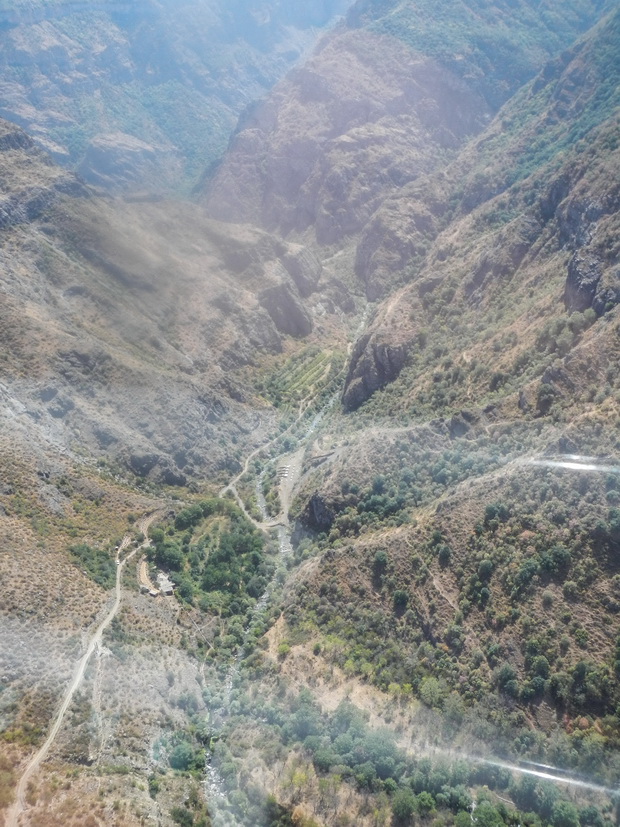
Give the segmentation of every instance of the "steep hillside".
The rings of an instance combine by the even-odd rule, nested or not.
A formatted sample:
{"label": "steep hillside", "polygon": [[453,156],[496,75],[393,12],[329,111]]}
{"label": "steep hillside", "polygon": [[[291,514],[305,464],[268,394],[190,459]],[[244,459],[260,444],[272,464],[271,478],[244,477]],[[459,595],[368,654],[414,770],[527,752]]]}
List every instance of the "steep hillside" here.
{"label": "steep hillside", "polygon": [[[309,456],[297,506],[304,557],[323,554],[301,579],[285,610],[289,638],[324,653],[326,660],[395,695],[411,693],[452,721],[451,742],[470,743],[483,720],[499,754],[573,768],[614,786],[618,770],[618,524],[619,318],[618,63],[620,13],[614,13],[515,96],[482,135],[467,146],[441,180],[450,217],[423,259],[411,261],[407,285],[378,307],[368,330],[354,348],[343,398],[346,413],[321,438]],[[405,193],[395,209],[407,213]]]}
{"label": "steep hillside", "polygon": [[574,40],[576,33],[586,31],[598,17],[613,9],[613,4],[602,0],[559,5],[551,0],[534,3],[524,0],[513,2],[487,3],[482,0],[446,0],[438,6],[428,0],[386,3],[381,0],[363,0],[352,7],[347,18],[348,25],[353,28],[368,28],[375,32],[388,34],[406,43],[415,50],[438,60],[482,95],[493,108],[497,108],[531,77],[548,56],[558,53]]}
{"label": "steep hillside", "polygon": [[[134,204],[97,199],[46,159],[20,130],[4,124],[2,160],[5,175],[3,301],[4,393],[26,436],[66,447],[75,442],[95,457],[104,457],[142,476],[149,474],[174,485],[234,467],[235,457],[271,423],[272,414],[247,386],[243,370],[259,368],[259,361],[290,349],[291,337],[309,337],[309,342],[324,334],[329,281],[319,260],[301,246],[282,242],[256,229],[217,225],[189,204],[163,202]],[[314,334],[313,309],[321,283],[321,319]],[[330,305],[337,335],[339,307]],[[335,301],[350,301],[343,286]]]}
{"label": "steep hillside", "polygon": [[[431,412],[483,400],[508,382],[511,389],[542,373],[556,353],[565,358],[574,341],[566,341],[558,351],[549,344],[554,319],[559,337],[571,312],[592,309],[600,317],[618,302],[616,234],[617,230],[618,186],[616,177],[619,73],[616,48],[620,19],[616,12],[583,42],[546,67],[540,76],[506,105],[492,125],[442,175],[439,189],[432,180],[387,202],[357,251],[365,247],[366,256],[357,262],[373,278],[392,253],[395,237],[410,255],[399,260],[410,284],[378,309],[372,328],[356,346],[345,391],[345,406],[356,407],[382,385],[398,376],[408,351],[419,367],[408,379],[418,398],[428,400]],[[427,257],[414,256],[420,202],[439,214],[449,214],[451,203],[456,205],[444,232],[438,234]],[[460,381],[452,384],[450,400],[439,394],[432,355],[435,341],[464,373]],[[489,331],[486,342],[480,341],[480,328]],[[390,234],[381,235],[381,226],[389,226]]]}
{"label": "steep hillside", "polygon": [[[291,515],[297,517],[290,582],[281,597],[282,614],[258,646],[246,644],[248,657],[235,685],[234,714],[224,718],[213,761],[224,777],[229,807],[240,819],[246,799],[252,807],[254,785],[267,785],[300,823],[413,824],[433,819],[471,825],[472,798],[482,810],[472,823],[603,824],[610,818],[619,769],[618,668],[618,341],[618,15],[616,11],[553,61],[512,97],[478,135],[453,142],[440,167],[417,127],[407,131],[389,111],[414,63],[406,64],[405,31],[397,44],[364,31],[337,33],[243,127],[212,184],[210,209],[230,221],[236,213],[338,251],[355,243],[354,269],[371,298],[394,291],[376,307],[352,351],[341,413],[333,412],[298,452],[278,461],[289,474],[301,462],[301,477]],[[357,187],[399,156],[402,139],[431,155],[423,173],[390,188]],[[476,93],[457,84],[463,101],[477,100],[481,116],[500,101],[488,92],[502,87],[492,68],[477,75]],[[249,479],[245,496],[252,501],[256,475],[268,497],[284,502],[276,462]],[[562,784],[548,785],[534,776],[539,771],[575,776],[586,786],[571,803],[562,800]],[[350,101],[359,96],[358,125],[341,140],[337,90],[347,127]],[[383,162],[370,134],[374,105],[382,128]],[[361,148],[342,177],[336,152]],[[322,173],[335,182],[331,200],[320,191]],[[343,254],[332,261],[344,271],[352,260]]]}
{"label": "steep hillside", "polygon": [[318,30],[347,9],[348,2],[336,0],[293,11],[285,4],[237,4],[188,0],[181,2],[84,3],[19,0],[0,9],[1,116],[25,128],[57,160],[75,169],[90,183],[117,191],[187,192],[208,165],[219,158],[241,111],[266,91],[313,45]]}
{"label": "steep hillside", "polygon": [[[225,158],[203,196],[211,214],[227,221],[246,220],[285,234],[301,235],[321,246],[356,243],[385,199],[436,170],[443,169],[470,137],[482,131],[499,106],[542,66],[546,59],[568,44],[604,10],[604,3],[562,5],[561,16],[557,5],[525,3],[503,7],[485,4],[445,3],[431,13],[425,3],[355,4],[346,24],[324,40],[311,59],[279,85],[270,97],[244,118]],[[369,299],[374,300],[389,290],[390,275],[403,257],[413,253],[391,238],[391,259],[379,277],[369,279],[362,263],[357,266]],[[419,237],[414,252],[422,256],[440,220],[431,198],[420,205],[417,217]],[[368,252],[360,248],[357,259],[363,260]],[[391,229],[380,227],[389,237]],[[371,226],[377,233],[377,218]]]}
{"label": "steep hillside", "polygon": [[[620,462],[619,68],[620,12],[609,13],[575,43],[575,37],[608,8],[603,2],[382,2],[358,2],[343,25],[244,119],[200,206],[167,199],[102,197],[53,162],[15,125],[0,123],[0,353],[3,368],[0,386],[0,576],[0,803],[11,827],[159,823],[164,827],[358,827],[613,827],[620,774]],[[249,21],[233,3],[221,19],[263,55],[274,53],[285,28],[313,26],[334,11],[330,3],[307,9],[256,6]],[[111,21],[145,46],[174,11],[167,3],[93,10],[89,38]],[[25,4],[3,33],[17,39],[27,13],[38,38],[68,19],[60,2]],[[157,83],[193,42],[184,28],[183,47],[153,53]],[[184,67],[182,88],[199,88]]]}

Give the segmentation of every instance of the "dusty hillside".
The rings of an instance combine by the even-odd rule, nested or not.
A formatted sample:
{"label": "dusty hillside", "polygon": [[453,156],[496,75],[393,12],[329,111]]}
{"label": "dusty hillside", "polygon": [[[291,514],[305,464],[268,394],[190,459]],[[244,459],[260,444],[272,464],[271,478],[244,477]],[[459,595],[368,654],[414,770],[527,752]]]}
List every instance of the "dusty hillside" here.
{"label": "dusty hillside", "polygon": [[[7,169],[5,205],[3,326],[5,398],[25,438],[70,449],[73,444],[141,476],[152,475],[169,484],[182,484],[234,465],[234,454],[261,437],[272,421],[272,413],[248,385],[244,371],[288,350],[305,337],[343,334],[338,302],[351,302],[342,284],[333,302],[326,306],[331,276],[311,252],[249,227],[219,225],[188,204],[163,202],[134,204],[94,198],[71,177],[50,163],[19,130],[5,126],[3,161]],[[328,292],[321,296],[320,321],[314,322],[319,286]]]}
{"label": "dusty hillside", "polygon": [[261,9],[259,4],[203,3],[191,1],[99,4],[19,0],[0,9],[0,65],[2,73],[2,100],[0,115],[26,129],[57,160],[79,171],[88,182],[115,191],[186,192],[200,177],[204,169],[219,158],[241,111],[266,91],[313,45],[319,30],[347,9],[347,2],[327,2],[310,10],[279,7]]}
{"label": "dusty hillside", "polygon": [[468,135],[479,131],[490,111],[483,101],[436,62],[411,53],[405,46],[370,33],[344,33],[327,41],[311,60],[295,73],[244,124],[208,192],[207,205],[215,216],[230,221],[253,220],[284,233],[310,231],[321,245],[330,245],[360,231],[391,187],[400,187],[432,169]]}
{"label": "dusty hillside", "polygon": [[[555,17],[527,2],[501,11],[483,4],[449,4],[430,13],[423,2],[411,4],[356,4],[349,15],[348,25],[325,38],[309,61],[292,73],[242,121],[225,158],[205,188],[204,199],[211,214],[227,221],[246,220],[287,235],[301,235],[321,246],[359,242],[356,269],[371,301],[385,294],[398,279],[394,275],[412,255],[424,255],[446,209],[435,209],[443,196],[439,179],[405,221],[394,212],[386,222],[377,211],[389,197],[434,171],[443,170],[469,137],[481,132],[500,105],[556,51],[567,45],[603,11],[604,3],[564,8],[563,27],[555,26]],[[385,240],[386,253],[380,269],[365,266],[379,235]],[[415,242],[406,243],[400,235],[415,234]]]}
{"label": "dusty hillside", "polygon": [[[137,824],[154,815],[165,825],[174,824],[174,813],[188,800],[197,823],[209,824],[201,787],[177,769],[198,773],[208,735],[194,726],[208,716],[203,693],[204,657],[195,653],[221,624],[220,613],[194,608],[184,613],[177,599],[139,595],[146,515],[159,521],[205,490],[231,479],[252,449],[274,435],[280,417],[270,401],[274,381],[290,375],[300,397],[293,410],[309,408],[339,372],[355,302],[345,284],[308,249],[246,225],[221,225],[192,205],[182,202],[102,198],[50,160],[21,129],[2,121],[0,139],[0,174],[3,179],[1,345],[2,358],[0,455],[4,473],[0,488],[3,541],[0,570],[6,585],[0,607],[3,645],[2,662],[0,809],[14,804],[15,786],[45,740],[79,662],[114,603],[114,579],[123,553],[132,555],[120,581],[119,610],[95,650],[40,770],[36,767],[17,803],[29,824]],[[335,354],[317,358],[317,341],[331,341]],[[158,563],[169,571],[170,557]]]}

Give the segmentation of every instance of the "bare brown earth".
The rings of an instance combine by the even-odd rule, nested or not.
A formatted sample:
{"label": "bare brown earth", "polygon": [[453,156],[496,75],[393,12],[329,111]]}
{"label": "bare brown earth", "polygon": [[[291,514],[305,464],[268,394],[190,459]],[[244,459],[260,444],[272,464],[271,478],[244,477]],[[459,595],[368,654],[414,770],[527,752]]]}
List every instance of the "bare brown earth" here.
{"label": "bare brown earth", "polygon": [[[21,776],[17,787],[15,804],[9,809],[6,819],[7,827],[17,827],[21,814],[27,809],[26,794],[31,778],[39,769],[50,750],[64,722],[65,716],[83,680],[85,671],[92,656],[101,646],[102,636],[119,611],[122,596],[121,587],[122,577],[125,566],[148,541],[124,554],[133,539],[131,534],[126,534],[119,545],[116,558],[117,569],[114,602],[95,629],[83,655],[65,692],[60,708],[53,718],[46,740],[21,772]],[[137,528],[144,535],[156,516],[154,512],[138,521]]]}

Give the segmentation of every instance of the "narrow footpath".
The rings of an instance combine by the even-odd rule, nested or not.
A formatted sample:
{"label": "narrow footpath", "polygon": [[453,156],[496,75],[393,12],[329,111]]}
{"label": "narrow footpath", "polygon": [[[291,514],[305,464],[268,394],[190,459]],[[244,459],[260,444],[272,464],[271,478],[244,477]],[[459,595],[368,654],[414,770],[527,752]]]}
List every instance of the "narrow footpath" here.
{"label": "narrow footpath", "polygon": [[[122,593],[122,576],[125,565],[133,558],[138,551],[148,546],[150,540],[146,539],[121,561],[120,553],[131,544],[132,534],[126,534],[118,548],[116,557],[117,569],[114,603],[106,616],[95,630],[84,654],[78,663],[72,680],[66,691],[63,701],[52,723],[48,736],[44,743],[27,764],[18,783],[15,801],[7,814],[6,827],[19,827],[20,815],[27,810],[26,795],[29,781],[46,757],[63,724],[65,716],[76,692],[81,684],[90,658],[101,642],[103,633],[116,616],[120,608]],[[155,511],[144,516],[137,524],[137,529],[146,536],[149,527],[159,513]]]}

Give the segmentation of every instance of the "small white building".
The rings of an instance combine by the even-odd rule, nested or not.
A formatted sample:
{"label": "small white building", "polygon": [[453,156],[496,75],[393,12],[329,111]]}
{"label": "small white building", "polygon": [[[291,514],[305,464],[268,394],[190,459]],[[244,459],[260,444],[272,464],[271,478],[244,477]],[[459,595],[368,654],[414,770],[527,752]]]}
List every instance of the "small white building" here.
{"label": "small white building", "polygon": [[174,592],[175,585],[164,572],[159,572],[157,576],[158,585],[162,594],[169,596],[173,594]]}

